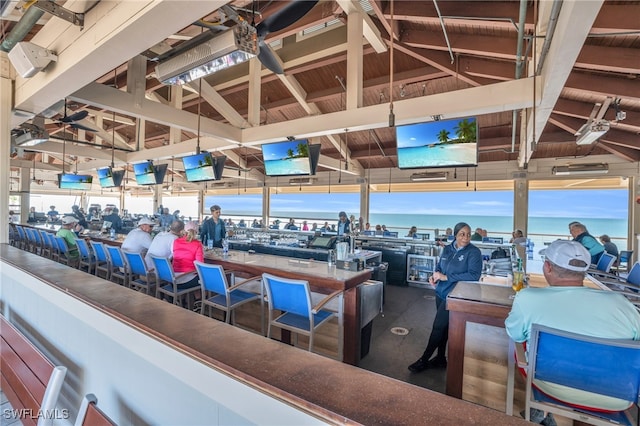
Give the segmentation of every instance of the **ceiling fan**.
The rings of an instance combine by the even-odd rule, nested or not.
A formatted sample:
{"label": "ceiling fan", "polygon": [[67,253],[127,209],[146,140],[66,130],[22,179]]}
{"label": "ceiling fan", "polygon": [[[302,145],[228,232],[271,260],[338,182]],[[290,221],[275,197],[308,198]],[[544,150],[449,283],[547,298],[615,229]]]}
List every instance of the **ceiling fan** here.
{"label": "ceiling fan", "polygon": [[[280,74],[284,72],[276,55],[264,39],[268,34],[279,31],[293,24],[309,12],[319,2],[297,0],[288,3],[278,11],[255,25],[252,18],[251,26],[233,7],[226,5],[222,6],[219,10],[221,17],[220,22],[208,22],[200,21],[193,24],[209,29],[194,38],[158,55],[147,55],[150,59],[158,62],[156,73],[159,80],[169,84],[182,84],[175,78],[191,81],[195,78],[186,76],[192,69],[201,69],[195,76],[199,78],[211,72],[219,64],[217,60],[219,55],[235,54],[234,50],[246,52],[256,55],[265,67],[275,73]],[[246,60],[246,58],[240,59],[236,56],[229,61],[232,65]],[[224,21],[232,21],[236,23],[235,27],[223,25]],[[236,37],[227,37],[234,30],[238,30]]]}
{"label": "ceiling fan", "polygon": [[71,128],[83,130],[93,132],[97,132],[97,130],[86,126],[78,122],[84,119],[88,116],[88,111],[84,110],[81,110],[68,115],[67,108],[67,103],[65,99],[64,104],[64,114],[62,118],[58,119],[53,119],[54,122],[71,127]]}

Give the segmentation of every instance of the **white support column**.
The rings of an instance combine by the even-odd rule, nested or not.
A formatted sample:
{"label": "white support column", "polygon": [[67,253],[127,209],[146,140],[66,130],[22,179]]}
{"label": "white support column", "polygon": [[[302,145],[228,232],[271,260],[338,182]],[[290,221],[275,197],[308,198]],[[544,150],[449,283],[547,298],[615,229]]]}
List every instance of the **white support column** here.
{"label": "white support column", "polygon": [[146,70],[147,62],[146,58],[141,55],[137,55],[128,61],[127,76],[127,92],[134,95],[134,100],[133,105],[137,108],[141,108],[145,97],[146,85]]}
{"label": "white support column", "polygon": [[158,209],[160,204],[162,204],[162,185],[154,185],[153,188],[153,213],[157,212]]}
{"label": "white support column", "polygon": [[263,194],[262,205],[262,219],[264,228],[269,228],[269,220],[268,222],[270,211],[270,197],[272,192],[270,187],[264,185],[262,193]]}
{"label": "white support column", "polygon": [[205,190],[201,188],[198,192],[198,219],[197,219],[199,223],[202,223],[203,219],[203,215],[206,207],[205,204]]}
{"label": "white support column", "polygon": [[628,205],[628,232],[627,237],[628,239],[627,248],[619,248],[622,250],[628,249],[633,251],[632,259],[629,260],[629,265],[633,264],[639,257],[640,244],[639,243],[638,238],[640,230],[640,181],[637,176],[630,176],[628,180],[628,192],[629,196]]}
{"label": "white support column", "polygon": [[20,167],[20,216],[21,222],[26,222],[28,216],[30,205],[30,187],[31,181],[30,179],[31,169],[27,167]]}
{"label": "white support column", "polygon": [[119,194],[119,212],[121,212],[124,210],[125,204],[125,193],[122,189]]}
{"label": "white support column", "polygon": [[9,236],[8,229],[8,212],[10,185],[10,179],[6,178],[10,173],[10,156],[9,158],[11,140],[10,127],[13,88],[11,77],[12,68],[5,52],[0,52],[0,153],[0,175],[5,177],[0,184],[0,200],[4,200],[0,204],[0,243],[8,243]]}
{"label": "white support column", "polygon": [[364,220],[365,223],[369,222],[370,197],[370,187],[368,181],[364,180],[366,181],[360,184],[360,215]]}
{"label": "white support column", "polygon": [[514,181],[514,186],[513,190],[514,202],[513,229],[521,229],[526,237],[528,234],[528,199],[529,181],[525,178],[516,178]]}
{"label": "white support column", "polygon": [[[171,85],[169,91],[170,89],[170,102],[171,106],[177,109],[182,110],[183,97],[183,90],[181,85]],[[169,133],[169,144],[172,144],[181,142],[181,129],[171,126]]]}
{"label": "white support column", "polygon": [[363,35],[363,21],[361,13],[357,11],[348,14],[347,35],[348,46],[347,49],[347,67],[346,100],[346,106],[347,110],[356,109],[362,107],[363,89],[362,75],[363,71],[363,45],[362,41]]}

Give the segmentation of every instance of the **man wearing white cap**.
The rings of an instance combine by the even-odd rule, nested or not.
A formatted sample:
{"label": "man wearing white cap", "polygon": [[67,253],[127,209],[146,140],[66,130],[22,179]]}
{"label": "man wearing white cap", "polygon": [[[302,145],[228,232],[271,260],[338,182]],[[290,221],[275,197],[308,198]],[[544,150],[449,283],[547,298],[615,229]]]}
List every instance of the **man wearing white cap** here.
{"label": "man wearing white cap", "polygon": [[[640,340],[640,315],[631,302],[622,295],[613,291],[606,291],[583,286],[583,280],[591,262],[591,256],[588,250],[577,241],[557,240],[541,253],[545,255],[543,271],[546,280],[550,286],[542,288],[526,288],[516,294],[511,311],[505,322],[506,333],[516,342],[529,341],[531,326],[535,323],[579,334],[603,338]],[[536,384],[540,390],[558,399],[567,403],[606,410],[623,410],[630,406],[630,402],[612,398],[604,398],[594,394],[536,380]]]}
{"label": "man wearing white cap", "polygon": [[75,241],[76,235],[74,229],[78,221],[75,216],[66,215],[61,218],[62,226],[55,235],[62,237],[65,241],[68,249],[67,257],[70,259],[77,259],[79,256],[79,252]]}
{"label": "man wearing white cap", "polygon": [[143,254],[147,251],[152,242],[152,238],[150,234],[155,224],[152,220],[146,217],[144,217],[138,221],[138,227],[127,234],[121,248],[125,251]]}

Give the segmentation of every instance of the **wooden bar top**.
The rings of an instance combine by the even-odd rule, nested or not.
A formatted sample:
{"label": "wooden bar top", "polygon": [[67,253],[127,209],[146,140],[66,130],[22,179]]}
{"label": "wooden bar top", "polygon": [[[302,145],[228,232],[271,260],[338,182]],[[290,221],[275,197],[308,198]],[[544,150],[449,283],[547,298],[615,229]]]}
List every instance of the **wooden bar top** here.
{"label": "wooden bar top", "polygon": [[205,260],[210,263],[221,264],[225,269],[234,270],[242,270],[254,275],[260,275],[264,272],[287,278],[307,280],[314,287],[335,290],[348,290],[367,280],[371,277],[371,271],[367,269],[357,272],[339,269],[335,266],[328,266],[327,262],[313,260],[297,259],[282,256],[253,253],[243,251],[231,250],[228,256],[224,257],[216,254],[215,250],[205,250]]}
{"label": "wooden bar top", "polygon": [[129,289],[5,244],[0,244],[0,261],[14,266],[50,285],[127,324],[202,362],[211,367],[315,416],[330,424],[435,425],[527,425],[523,419],[512,417],[491,409],[456,399],[277,342]]}

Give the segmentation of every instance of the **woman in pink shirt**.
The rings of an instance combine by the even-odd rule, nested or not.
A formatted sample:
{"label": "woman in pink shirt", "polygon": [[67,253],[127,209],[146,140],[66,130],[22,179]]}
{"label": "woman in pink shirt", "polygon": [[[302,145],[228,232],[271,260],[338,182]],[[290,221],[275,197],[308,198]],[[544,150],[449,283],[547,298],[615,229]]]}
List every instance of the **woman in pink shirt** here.
{"label": "woman in pink shirt", "polygon": [[180,289],[184,289],[199,286],[199,282],[198,277],[194,263],[196,261],[204,262],[203,248],[199,239],[197,238],[198,226],[196,222],[191,221],[186,223],[184,228],[185,234],[173,242],[173,267],[176,277],[176,282]]}

